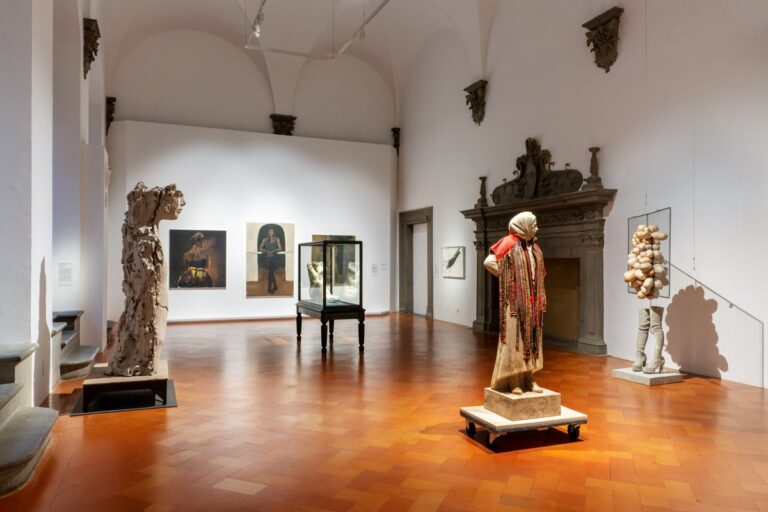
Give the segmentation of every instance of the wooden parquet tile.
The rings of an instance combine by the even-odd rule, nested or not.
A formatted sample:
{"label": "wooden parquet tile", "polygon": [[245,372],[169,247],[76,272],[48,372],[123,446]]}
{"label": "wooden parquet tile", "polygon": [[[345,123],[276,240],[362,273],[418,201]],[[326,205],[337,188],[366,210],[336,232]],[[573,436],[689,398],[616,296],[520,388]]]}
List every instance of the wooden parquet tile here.
{"label": "wooden parquet tile", "polygon": [[538,383],[561,392],[563,404],[590,415],[579,442],[570,442],[563,431],[525,432],[501,438],[496,452],[464,435],[459,406],[480,404],[495,358],[496,340],[455,325],[401,315],[368,318],[365,355],[357,354],[355,323],[338,322],[334,348],[324,358],[319,351],[319,324],[306,320],[301,347],[293,342],[294,321],[244,322],[170,325],[165,351],[177,392],[179,408],[72,417],[66,415],[78,398],[80,381],[62,383],[50,403],[61,412],[50,446],[28,486],[0,500],[0,511],[143,511],[147,512],[276,511],[669,511],[768,511],[768,416],[764,390],[692,376],[681,383],[652,389],[611,378],[611,369],[628,364],[615,358],[596,358],[548,348]]}

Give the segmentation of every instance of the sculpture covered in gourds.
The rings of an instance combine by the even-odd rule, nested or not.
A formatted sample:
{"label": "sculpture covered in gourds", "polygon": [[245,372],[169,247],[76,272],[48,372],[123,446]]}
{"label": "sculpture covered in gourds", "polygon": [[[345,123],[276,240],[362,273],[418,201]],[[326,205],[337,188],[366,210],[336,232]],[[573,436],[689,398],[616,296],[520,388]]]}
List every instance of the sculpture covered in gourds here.
{"label": "sculpture covered in gourds", "polygon": [[[661,251],[661,241],[668,239],[668,234],[663,232],[655,225],[638,225],[632,239],[632,250],[628,256],[627,265],[628,270],[624,273],[624,281],[636,291],[636,297],[642,300],[658,298],[662,288],[669,284],[667,273],[667,267]],[[642,307],[639,311],[639,326],[638,331],[636,359],[632,367],[632,371],[647,373],[662,373],[664,366],[665,359],[661,356],[664,344],[664,336],[662,327],[663,307],[658,306]],[[648,338],[649,332],[655,339],[654,358],[651,364],[646,366],[645,346]]]}
{"label": "sculpture covered in gourds", "polygon": [[666,276],[667,272],[664,259],[661,253],[661,242],[669,237],[655,225],[638,225],[632,239],[632,250],[628,257],[627,265],[628,269],[624,276],[624,281],[636,290],[636,294],[639,299],[650,299],[657,298],[661,289],[668,283]]}

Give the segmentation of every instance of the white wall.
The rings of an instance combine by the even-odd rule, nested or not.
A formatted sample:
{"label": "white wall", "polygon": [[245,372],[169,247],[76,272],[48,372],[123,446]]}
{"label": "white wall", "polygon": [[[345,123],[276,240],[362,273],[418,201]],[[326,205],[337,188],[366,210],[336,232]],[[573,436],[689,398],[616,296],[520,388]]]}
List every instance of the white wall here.
{"label": "white wall", "polygon": [[51,288],[49,284],[51,252],[52,80],[52,0],[14,0],[0,5],[0,67],[8,72],[0,73],[0,159],[3,163],[3,185],[0,189],[0,238],[2,244],[0,263],[6,275],[4,292],[0,298],[0,323],[3,327],[0,344],[39,343],[41,347],[33,357],[33,374],[31,380],[22,382],[24,399],[31,405],[39,403],[47,394],[50,357],[50,316]]}
{"label": "white wall", "polygon": [[[141,179],[149,186],[175,183],[184,194],[187,205],[178,220],[161,222],[161,234],[167,255],[168,229],[227,230],[227,288],[223,290],[169,290],[169,320],[190,320],[295,316],[295,298],[245,298],[245,234],[247,222],[274,222],[295,223],[295,243],[311,241],[311,234],[355,235],[364,245],[364,305],[370,313],[390,311],[391,272],[382,272],[382,263],[390,267],[391,221],[395,206],[392,200],[395,168],[394,149],[389,146],[272,135],[214,129],[126,121],[113,123],[108,141],[112,174],[109,193],[109,234],[108,255],[109,319],[117,319],[123,308],[120,229],[126,206],[125,195]],[[375,278],[370,271],[374,263],[380,268]]]}
{"label": "white wall", "polygon": [[[404,94],[403,139],[400,185],[400,211],[432,204],[435,214],[434,251],[445,245],[467,245],[468,269],[475,268],[471,243],[473,226],[457,212],[475,204],[479,175],[488,175],[489,192],[512,174],[515,158],[524,152],[524,138],[534,136],[551,151],[559,169],[568,161],[587,175],[590,146],[601,146],[600,164],[604,185],[619,190],[606,222],[605,267],[605,336],[609,354],[629,359],[633,356],[638,300],[627,294],[621,278],[625,263],[627,217],[659,208],[672,207],[673,262],[724,297],[719,307],[725,311],[730,301],[765,322],[768,318],[768,297],[764,288],[753,284],[768,244],[760,229],[768,224],[768,208],[764,199],[768,188],[768,149],[763,140],[768,128],[765,92],[768,88],[768,71],[763,62],[768,50],[768,4],[759,0],[728,2],[716,0],[624,1],[618,60],[607,74],[596,67],[586,46],[582,23],[616,3],[605,0],[554,0],[547,2],[512,0],[499,4],[489,45],[487,115],[481,127],[472,126],[461,89],[478,78],[470,73],[466,52],[456,32],[441,32],[425,43],[412,67]],[[720,353],[731,360],[722,378],[759,385],[765,378],[765,361],[757,365],[763,340],[755,329],[738,330],[715,318]],[[474,280],[444,282],[435,278],[435,318],[469,325],[474,317]],[[459,308],[441,306],[442,297],[452,297]]]}
{"label": "white wall", "polygon": [[477,130],[464,103],[462,89],[468,85],[469,63],[460,39],[455,32],[445,30],[437,33],[425,43],[413,63],[404,96],[399,189],[399,205],[401,211],[433,206],[433,251],[435,262],[439,262],[441,246],[466,246],[468,258],[466,280],[444,279],[433,269],[433,318],[468,325],[475,319],[475,289],[473,227],[458,211],[472,207],[477,198],[479,186],[476,176],[487,174],[487,168],[477,164],[484,159],[477,146]]}

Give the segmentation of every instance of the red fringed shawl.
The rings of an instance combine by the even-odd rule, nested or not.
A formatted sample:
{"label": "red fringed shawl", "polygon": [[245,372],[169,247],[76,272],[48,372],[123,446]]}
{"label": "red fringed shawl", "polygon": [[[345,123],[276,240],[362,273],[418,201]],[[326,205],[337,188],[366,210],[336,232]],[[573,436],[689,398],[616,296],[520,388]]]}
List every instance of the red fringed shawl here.
{"label": "red fringed shawl", "polygon": [[[539,356],[539,341],[542,335],[543,323],[543,314],[546,310],[546,295],[544,287],[544,279],[546,271],[542,252],[536,242],[528,242],[515,235],[510,234],[495,244],[491,249],[497,259],[499,270],[500,314],[500,341],[506,344],[506,309],[511,308],[510,314],[516,317],[519,335],[516,341],[516,350],[520,350],[520,341],[523,345],[523,356],[526,361]],[[527,244],[532,244],[532,253],[535,260],[535,276],[531,273],[530,256],[527,249]]]}

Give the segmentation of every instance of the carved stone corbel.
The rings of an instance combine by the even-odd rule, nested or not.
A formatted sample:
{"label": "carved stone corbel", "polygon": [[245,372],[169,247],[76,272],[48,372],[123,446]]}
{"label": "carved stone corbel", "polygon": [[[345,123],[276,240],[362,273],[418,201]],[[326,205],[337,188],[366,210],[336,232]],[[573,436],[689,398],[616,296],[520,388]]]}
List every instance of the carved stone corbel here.
{"label": "carved stone corbel", "polygon": [[114,115],[116,104],[116,97],[106,96],[106,133],[108,133],[111,124],[114,119]]}
{"label": "carved stone corbel", "polygon": [[98,53],[100,35],[100,31],[97,20],[88,18],[83,18],[83,67],[84,79],[87,78],[87,75]]}
{"label": "carved stone corbel", "polygon": [[296,117],[297,116],[277,114],[273,114],[269,116],[272,121],[273,133],[275,134],[292,136],[295,127]]}
{"label": "carved stone corbel", "polygon": [[397,127],[393,127],[391,130],[393,138],[393,146],[396,150],[399,156],[400,140],[400,136],[401,128]]}
{"label": "carved stone corbel", "polygon": [[472,119],[478,126],[482,123],[485,113],[485,100],[487,81],[485,80],[479,80],[463,89],[466,93],[466,103],[472,113]]}
{"label": "carved stone corbel", "polygon": [[607,73],[617,58],[618,53],[619,29],[619,22],[623,9],[619,7],[613,7],[585,23],[582,26],[587,29],[586,38],[587,45],[595,55],[595,64]]}

